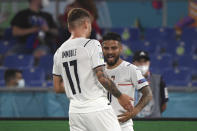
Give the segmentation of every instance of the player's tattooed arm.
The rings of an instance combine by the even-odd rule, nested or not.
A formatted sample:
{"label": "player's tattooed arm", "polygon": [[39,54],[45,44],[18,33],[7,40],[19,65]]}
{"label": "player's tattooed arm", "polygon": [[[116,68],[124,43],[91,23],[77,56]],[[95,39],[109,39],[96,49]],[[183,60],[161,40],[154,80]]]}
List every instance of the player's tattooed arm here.
{"label": "player's tattooed arm", "polygon": [[113,95],[117,98],[119,98],[121,95],[121,93],[117,88],[115,84],[107,75],[104,70],[104,66],[100,66],[94,69],[94,70],[97,77],[99,81],[103,86],[106,90],[107,90]]}
{"label": "player's tattooed arm", "polygon": [[134,100],[132,98],[125,94],[122,94],[118,89],[115,84],[107,75],[104,70],[104,66],[100,66],[95,68],[94,69],[95,73],[99,81],[104,87],[107,90],[114,96],[118,99],[119,104],[125,109],[128,111],[132,111],[133,109],[133,107],[130,101],[130,100]]}
{"label": "player's tattooed arm", "polygon": [[123,114],[119,115],[119,119],[117,119],[121,122],[125,122],[132,118],[133,118],[145,107],[152,98],[152,94],[151,90],[149,86],[145,86],[147,87],[143,87],[142,89],[138,90],[143,94],[137,105],[135,106],[132,112],[124,112]]}
{"label": "player's tattooed arm", "polygon": [[147,105],[152,98],[152,90],[151,92],[150,86],[146,86],[144,87],[139,90],[142,94],[142,96],[135,108],[136,108],[140,111]]}

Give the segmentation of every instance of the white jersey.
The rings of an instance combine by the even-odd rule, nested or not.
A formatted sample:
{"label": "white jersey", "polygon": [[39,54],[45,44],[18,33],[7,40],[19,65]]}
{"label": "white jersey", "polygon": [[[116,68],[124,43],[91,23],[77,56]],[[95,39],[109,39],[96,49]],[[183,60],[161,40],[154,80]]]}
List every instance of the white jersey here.
{"label": "white jersey", "polygon": [[53,75],[60,75],[63,79],[65,90],[67,96],[70,100],[70,104],[69,113],[86,113],[107,109],[109,108],[109,101],[108,101],[106,96],[106,92],[104,88],[99,82],[93,70],[95,68],[99,66],[104,65],[104,62],[102,50],[100,43],[96,40],[83,38],[78,38],[74,39],[71,39],[63,43],[61,47],[57,50],[54,56]]}
{"label": "white jersey", "polygon": [[[116,84],[118,88],[122,93],[126,94],[131,97],[134,98],[135,89],[139,90],[140,89],[148,85],[148,83],[136,66],[128,62],[124,61],[119,65],[119,66],[113,69],[107,69],[106,67],[106,71],[108,75]],[[118,101],[115,97],[108,93],[108,98],[111,103],[112,106],[115,111],[116,115],[118,115],[122,114],[127,111],[123,108],[121,106]],[[129,124],[131,125],[132,124],[133,126],[133,123],[131,119],[129,122],[123,123],[125,126]],[[131,103],[134,105],[134,102]]]}

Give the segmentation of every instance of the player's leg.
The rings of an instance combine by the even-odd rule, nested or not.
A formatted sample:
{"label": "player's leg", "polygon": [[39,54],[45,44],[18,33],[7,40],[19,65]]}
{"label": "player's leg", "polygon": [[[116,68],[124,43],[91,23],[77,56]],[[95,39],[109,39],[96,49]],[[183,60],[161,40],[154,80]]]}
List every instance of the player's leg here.
{"label": "player's leg", "polygon": [[88,113],[86,115],[87,118],[86,119],[87,127],[88,131],[121,131],[121,129],[118,121],[116,116],[115,115],[113,110],[112,109],[109,109],[100,111],[96,112]]}
{"label": "player's leg", "polygon": [[70,113],[69,116],[69,121],[70,131],[87,131],[86,126],[85,122],[84,124],[85,121],[82,115],[81,117],[81,114],[75,113]]}
{"label": "player's leg", "polygon": [[127,126],[121,126],[121,131],[134,131],[133,126],[131,125]]}

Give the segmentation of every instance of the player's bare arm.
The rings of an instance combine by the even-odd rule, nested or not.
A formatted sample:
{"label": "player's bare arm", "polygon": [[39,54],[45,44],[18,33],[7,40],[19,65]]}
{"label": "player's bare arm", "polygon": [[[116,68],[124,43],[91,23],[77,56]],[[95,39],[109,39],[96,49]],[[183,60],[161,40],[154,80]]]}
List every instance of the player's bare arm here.
{"label": "player's bare arm", "polygon": [[53,75],[53,77],[54,89],[56,93],[65,93],[65,91],[63,81],[61,76]]}
{"label": "player's bare arm", "polygon": [[102,66],[95,68],[95,71],[99,81],[105,88],[117,98],[119,98],[121,96],[121,92],[117,89],[115,83],[113,83],[113,81],[109,79],[107,75],[104,71],[104,67]]}
{"label": "player's bare arm", "polygon": [[131,103],[130,100],[134,100],[133,99],[126,95],[121,93],[117,88],[114,82],[109,78],[108,77],[104,70],[104,66],[100,66],[94,69],[94,70],[99,81],[104,87],[107,90],[114,96],[118,99],[119,102],[122,107],[129,111],[133,110],[131,109],[133,108]]}
{"label": "player's bare arm", "polygon": [[140,111],[147,105],[152,98],[152,90],[151,92],[150,86],[145,86],[147,87],[144,87],[139,90],[142,94],[142,96],[135,108],[139,110]]}
{"label": "player's bare arm", "polygon": [[134,117],[145,107],[152,98],[152,92],[150,88],[150,86],[146,86],[144,87],[139,90],[142,94],[142,96],[138,103],[134,108],[132,112],[126,112],[120,115],[119,116],[119,121],[121,122],[125,122]]}

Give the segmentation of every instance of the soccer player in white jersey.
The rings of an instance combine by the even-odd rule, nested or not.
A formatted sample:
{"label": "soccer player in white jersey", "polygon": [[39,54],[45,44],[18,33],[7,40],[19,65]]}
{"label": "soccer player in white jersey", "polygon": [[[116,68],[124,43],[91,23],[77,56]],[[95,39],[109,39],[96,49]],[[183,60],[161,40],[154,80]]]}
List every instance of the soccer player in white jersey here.
{"label": "soccer player in white jersey", "polygon": [[121,131],[117,118],[106,96],[106,90],[113,94],[117,99],[122,107],[129,111],[133,109],[131,102],[132,98],[125,94],[122,94],[117,88],[115,84],[111,79],[106,76],[104,69],[104,62],[102,50],[100,43],[97,40],[87,39],[90,35],[91,29],[91,16],[85,9],[75,8],[70,11],[68,15],[68,27],[71,34],[70,39],[63,43],[59,49],[56,52],[54,56],[53,75],[54,88],[57,93],[66,93],[66,94],[70,100],[69,115],[69,119],[70,131]]}
{"label": "soccer player in white jersey", "polygon": [[129,112],[125,110],[121,107],[116,99],[108,93],[108,97],[115,112],[118,117],[121,127],[122,131],[133,131],[133,125],[132,118],[135,117],[152,98],[152,94],[149,86],[148,83],[141,73],[139,69],[134,65],[128,62],[123,60],[120,58],[120,54],[122,50],[121,39],[120,35],[116,33],[111,32],[104,35],[102,44],[104,56],[105,59],[107,64],[106,69],[107,74],[118,86],[118,88],[121,92],[126,94],[130,96],[130,97],[134,97],[134,95],[135,89],[139,90],[143,95],[142,96],[138,103],[134,108],[132,112]]}

